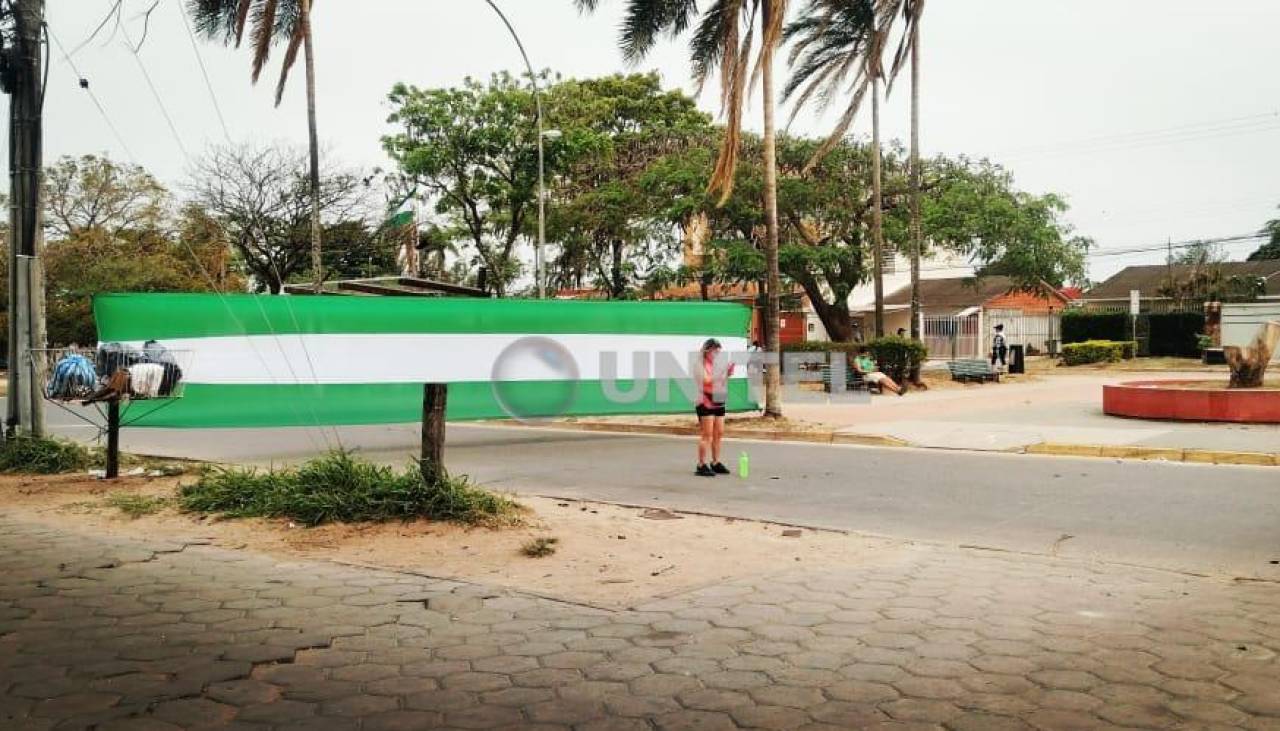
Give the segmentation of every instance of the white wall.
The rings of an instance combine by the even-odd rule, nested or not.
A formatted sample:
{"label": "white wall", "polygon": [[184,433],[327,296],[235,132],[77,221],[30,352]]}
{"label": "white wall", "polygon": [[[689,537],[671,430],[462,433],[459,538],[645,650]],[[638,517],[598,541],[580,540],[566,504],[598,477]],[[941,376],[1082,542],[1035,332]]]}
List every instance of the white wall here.
{"label": "white wall", "polygon": [[[1280,302],[1259,302],[1255,303],[1224,303],[1222,310],[1222,345],[1248,346],[1256,334],[1260,325],[1269,320],[1280,321]],[[1280,348],[1272,357],[1271,363],[1280,362]]]}

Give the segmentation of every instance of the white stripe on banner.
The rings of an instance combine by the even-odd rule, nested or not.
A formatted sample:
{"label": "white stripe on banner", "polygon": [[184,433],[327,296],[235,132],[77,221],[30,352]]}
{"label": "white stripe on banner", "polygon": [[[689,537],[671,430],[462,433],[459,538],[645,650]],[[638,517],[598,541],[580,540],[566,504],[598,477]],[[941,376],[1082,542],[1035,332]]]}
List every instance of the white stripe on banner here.
{"label": "white stripe on banner", "polygon": [[[691,353],[696,355],[705,337],[661,335],[567,334],[528,336],[513,334],[285,334],[172,339],[159,342],[168,349],[181,355],[185,382],[204,384],[342,384],[562,380],[601,380],[607,375],[620,379],[688,376]],[[746,353],[746,338],[722,338],[725,353]],[[733,377],[746,378],[746,368],[737,367]],[[637,371],[635,357],[639,356],[643,370]],[[141,348],[142,342],[128,343]]]}

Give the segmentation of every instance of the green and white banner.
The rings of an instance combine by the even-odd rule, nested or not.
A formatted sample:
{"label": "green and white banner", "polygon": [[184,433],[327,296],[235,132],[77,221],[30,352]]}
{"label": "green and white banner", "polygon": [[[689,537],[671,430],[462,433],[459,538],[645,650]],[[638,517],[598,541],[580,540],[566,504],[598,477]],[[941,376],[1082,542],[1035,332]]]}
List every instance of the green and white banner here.
{"label": "green and white banner", "polygon": [[[448,418],[455,420],[690,411],[698,389],[690,376],[692,357],[707,338],[718,338],[727,353],[746,352],[750,310],[737,304],[690,302],[623,302],[393,297],[314,297],[196,294],[117,294],[95,297],[94,308],[100,342],[137,346],[151,340],[184,357],[183,398],[137,407],[135,426],[178,427],[291,426],[417,422],[421,416],[422,383],[448,382]],[[728,380],[728,410],[754,409],[743,367]]]}

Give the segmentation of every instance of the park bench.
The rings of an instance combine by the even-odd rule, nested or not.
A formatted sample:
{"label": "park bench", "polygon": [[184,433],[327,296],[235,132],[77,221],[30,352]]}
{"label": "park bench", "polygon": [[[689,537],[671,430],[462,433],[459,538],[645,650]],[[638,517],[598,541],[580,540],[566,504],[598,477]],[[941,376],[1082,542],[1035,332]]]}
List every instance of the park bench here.
{"label": "park bench", "polygon": [[959,360],[948,361],[947,366],[954,381],[972,381],[981,382],[990,381],[999,382],[1000,372],[995,370],[988,361],[979,359],[963,359]]}
{"label": "park bench", "polygon": [[[882,393],[882,387],[878,384],[867,383],[864,379],[862,374],[851,368],[845,369],[847,391],[866,391],[870,393]],[[832,393],[832,374],[830,365],[822,365],[821,370],[824,392]]]}

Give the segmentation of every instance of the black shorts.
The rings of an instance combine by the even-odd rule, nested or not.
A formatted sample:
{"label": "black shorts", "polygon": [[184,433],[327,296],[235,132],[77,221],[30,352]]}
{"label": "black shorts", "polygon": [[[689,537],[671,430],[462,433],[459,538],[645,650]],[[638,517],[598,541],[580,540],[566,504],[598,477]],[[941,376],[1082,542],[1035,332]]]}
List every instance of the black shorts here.
{"label": "black shorts", "polygon": [[702,404],[698,404],[695,408],[695,412],[698,417],[715,416],[722,417],[726,415],[726,410],[723,404],[711,406],[706,406]]}

